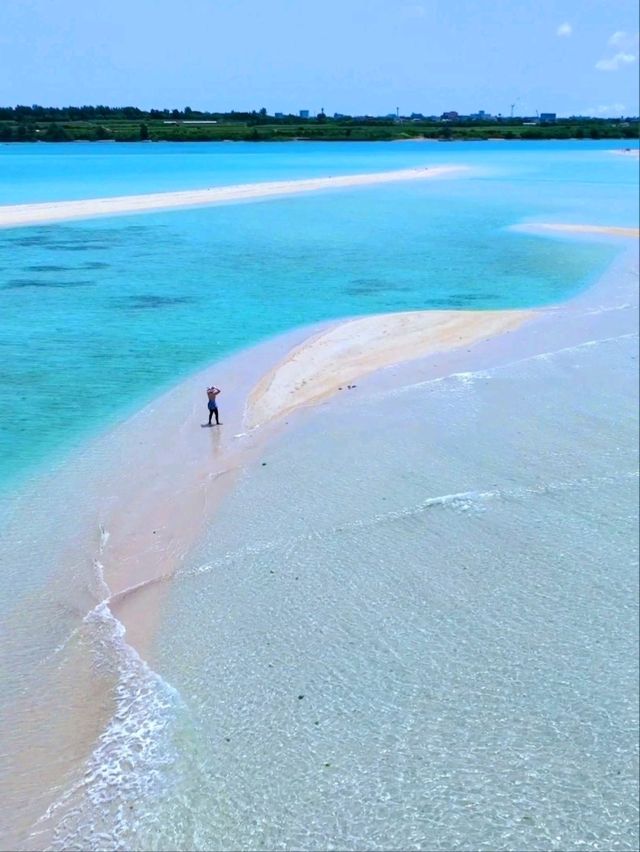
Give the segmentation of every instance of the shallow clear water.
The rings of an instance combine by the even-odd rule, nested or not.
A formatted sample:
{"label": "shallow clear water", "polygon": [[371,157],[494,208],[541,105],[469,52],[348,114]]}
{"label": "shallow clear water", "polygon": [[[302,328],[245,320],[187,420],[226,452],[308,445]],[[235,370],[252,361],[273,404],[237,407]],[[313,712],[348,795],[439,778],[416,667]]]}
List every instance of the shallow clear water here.
{"label": "shallow clear water", "polygon": [[[47,712],[92,721],[46,767],[38,800],[25,796],[4,822],[31,826],[29,849],[45,825],[53,848],[635,849],[637,838],[637,278],[600,289],[584,309],[589,322],[569,340],[565,326],[548,339],[526,338],[520,359],[498,359],[443,379],[395,371],[299,420],[225,500],[200,548],[187,559],[168,597],[151,669],[132,651],[106,605],[100,563],[104,533],[96,523],[93,465],[115,471],[102,480],[116,493],[118,447],[81,454],[67,470],[64,457],[88,435],[114,422],[196,367],[283,330],[332,317],[425,307],[498,308],[558,303],[592,285],[619,249],[614,242],[542,238],[509,230],[512,224],[537,220],[636,225],[638,163],[607,153],[612,144],[546,143],[496,145],[257,146],[7,146],[0,149],[4,202],[174,189],[205,184],[378,170],[441,162],[469,163],[476,170],[468,177],[238,205],[0,232],[0,484],[0,535],[4,535],[3,731],[23,747],[25,765],[0,777],[13,796],[52,744],[33,740],[34,730],[70,732],[47,722]],[[26,695],[30,714],[12,719]],[[11,487],[24,477],[25,493]]]}
{"label": "shallow clear water", "polygon": [[79,797],[59,805],[54,848],[89,847],[166,849],[636,849],[637,835],[638,638],[637,633],[637,332],[614,326],[580,342],[558,340],[555,350],[433,380],[404,373],[382,387],[370,380],[349,396],[301,419],[243,478],[217,514],[205,540],[180,571],[165,607],[152,673],[133,660],[124,660],[118,711],[93,755]]}
{"label": "shallow clear water", "polygon": [[637,218],[637,165],[610,153],[611,144],[545,143],[456,145],[388,144],[361,145],[45,146],[4,146],[0,152],[4,201],[89,196],[208,185],[212,168],[218,183],[379,170],[445,162],[472,165],[472,177],[404,185],[365,188],[247,204],[0,231],[0,365],[0,486],[115,420],[195,368],[288,328],[340,316],[417,308],[489,308],[533,306],[561,300],[591,283],[612,257],[613,246],[588,242],[561,242],[508,231],[510,226],[527,220],[592,221],[627,225]]}
{"label": "shallow clear water", "polygon": [[637,334],[627,334],[519,363],[378,394],[367,386],[360,399],[328,407],[265,456],[266,465],[247,475],[211,526],[208,540],[176,582],[159,641],[156,669],[179,690],[186,707],[177,715],[190,733],[181,743],[177,789],[135,829],[136,842],[190,848],[412,849],[633,849],[637,838],[637,377],[628,364],[637,358]]}

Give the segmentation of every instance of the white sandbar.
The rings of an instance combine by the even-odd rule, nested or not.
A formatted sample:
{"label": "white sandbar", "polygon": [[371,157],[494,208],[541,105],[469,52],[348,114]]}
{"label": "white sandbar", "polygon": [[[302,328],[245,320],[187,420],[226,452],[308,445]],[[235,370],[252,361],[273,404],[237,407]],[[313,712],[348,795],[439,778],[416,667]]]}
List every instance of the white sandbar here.
{"label": "white sandbar", "polygon": [[627,148],[625,149],[617,149],[610,152],[617,155],[629,157],[637,159],[640,157],[640,149],[636,148]]}
{"label": "white sandbar", "polygon": [[285,181],[279,181],[225,186],[194,190],[78,200],[0,206],[0,227],[15,227],[122,214],[141,213],[156,210],[212,205],[221,203],[291,195],[328,189],[437,178],[467,171],[465,166],[439,166],[431,168],[425,167],[374,173]]}
{"label": "white sandbar", "polygon": [[625,227],[585,224],[542,223],[531,223],[524,226],[519,226],[519,229],[530,231],[550,231],[591,234],[600,234],[614,236],[637,238],[640,236],[640,229],[632,227]]}
{"label": "white sandbar", "polygon": [[422,357],[431,353],[463,346],[514,329],[533,315],[533,311],[502,310],[498,311],[418,311],[376,315],[342,322],[302,343],[266,374],[249,395],[245,416],[247,426],[253,428],[282,417],[299,407],[314,404],[332,395],[361,377],[387,366]]}

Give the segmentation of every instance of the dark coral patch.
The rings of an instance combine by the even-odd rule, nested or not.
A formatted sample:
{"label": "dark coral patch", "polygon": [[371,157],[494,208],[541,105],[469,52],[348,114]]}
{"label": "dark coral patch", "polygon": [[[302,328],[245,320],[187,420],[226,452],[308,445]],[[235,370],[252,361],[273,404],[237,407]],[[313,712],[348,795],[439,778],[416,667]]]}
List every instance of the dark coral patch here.
{"label": "dark coral patch", "polygon": [[60,289],[91,285],[93,282],[89,280],[80,280],[64,282],[60,281],[53,281],[38,279],[11,279],[5,283],[5,289],[43,288]]}
{"label": "dark coral patch", "polygon": [[143,294],[132,298],[128,306],[140,309],[150,309],[175,306],[175,305],[189,304],[192,300],[188,297],[176,296],[163,296],[151,294]]}

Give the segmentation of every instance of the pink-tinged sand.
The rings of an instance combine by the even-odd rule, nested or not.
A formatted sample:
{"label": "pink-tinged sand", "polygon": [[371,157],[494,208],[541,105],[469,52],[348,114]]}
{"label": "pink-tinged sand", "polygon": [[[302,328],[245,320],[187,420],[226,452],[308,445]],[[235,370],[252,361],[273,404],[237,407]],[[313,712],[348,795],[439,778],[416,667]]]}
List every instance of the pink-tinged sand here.
{"label": "pink-tinged sand", "polygon": [[370,316],[342,322],[312,337],[294,349],[281,361],[268,371],[249,395],[246,412],[246,422],[249,429],[282,418],[298,408],[320,402],[356,380],[384,367],[469,344],[514,329],[532,315],[533,311],[415,311]]}
{"label": "pink-tinged sand", "polygon": [[535,231],[552,231],[570,233],[599,234],[629,238],[638,238],[640,235],[640,230],[636,227],[626,227],[584,224],[546,223],[532,223],[525,226],[526,230]]}

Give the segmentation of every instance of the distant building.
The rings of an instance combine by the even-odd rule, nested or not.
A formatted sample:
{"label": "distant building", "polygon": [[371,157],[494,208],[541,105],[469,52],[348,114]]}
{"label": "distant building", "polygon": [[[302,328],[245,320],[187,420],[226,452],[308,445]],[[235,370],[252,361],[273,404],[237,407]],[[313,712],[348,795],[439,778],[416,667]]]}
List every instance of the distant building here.
{"label": "distant building", "polygon": [[275,116],[273,116],[277,119],[281,119],[284,118],[284,113],[280,112],[275,112]]}
{"label": "distant building", "polygon": [[470,115],[469,118],[471,119],[480,121],[493,119],[491,115],[483,110],[479,110],[478,112]]}
{"label": "distant building", "polygon": [[556,123],[556,113],[544,113],[544,112],[540,114],[540,123]]}
{"label": "distant building", "polygon": [[450,121],[453,120],[457,120],[459,117],[459,113],[456,111],[450,111],[446,112],[442,112],[441,119]]}
{"label": "distant building", "polygon": [[348,115],[336,112],[334,112],[333,117],[335,119],[342,119],[350,117]]}
{"label": "distant building", "polygon": [[305,119],[309,118],[310,113],[308,109],[304,109],[306,110],[300,110],[299,113],[299,117],[301,118],[305,118]]}

